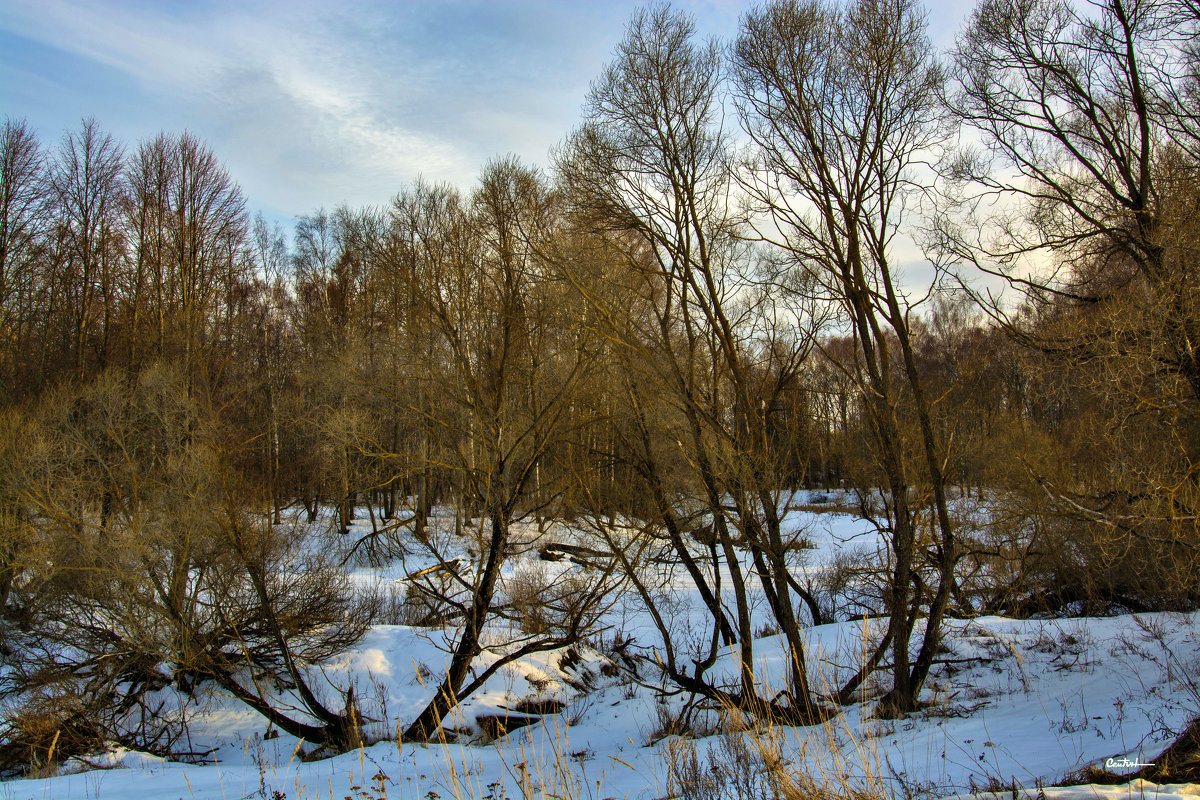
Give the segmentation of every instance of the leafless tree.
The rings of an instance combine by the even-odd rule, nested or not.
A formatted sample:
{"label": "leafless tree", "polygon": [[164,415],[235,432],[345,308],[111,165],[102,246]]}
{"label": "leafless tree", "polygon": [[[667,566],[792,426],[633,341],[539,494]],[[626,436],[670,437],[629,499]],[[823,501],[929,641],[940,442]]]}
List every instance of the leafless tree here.
{"label": "leafless tree", "polygon": [[[635,13],[613,59],[589,93],[585,125],[572,134],[556,157],[558,168],[585,223],[623,250],[645,300],[641,318],[604,306],[602,315],[614,321],[628,357],[655,370],[666,401],[681,412],[679,437],[667,437],[684,451],[676,456],[693,470],[691,498],[703,509],[713,530],[713,574],[706,578],[692,560],[678,508],[672,508],[660,466],[672,457],[656,450],[644,390],[630,386],[630,401],[637,410],[633,453],[649,481],[655,514],[668,532],[676,554],[699,589],[713,617],[714,641],[737,642],[741,664],[741,690],[729,695],[701,678],[714,656],[698,659],[692,674],[667,651],[669,677],[683,687],[716,696],[752,711],[806,723],[821,717],[812,702],[804,646],[793,598],[807,593],[791,578],[790,539],[784,533],[786,484],[768,419],[804,360],[808,338],[751,280],[751,254],[737,236],[740,218],[731,198],[730,147],[721,119],[722,54],[716,43],[696,43],[692,20],[661,5]],[[762,699],[753,671],[753,642],[748,603],[750,575],[742,570],[739,546],[751,554],[756,574],[787,644],[790,663],[788,690],[772,703]],[[729,575],[737,622],[730,626],[713,585],[723,571]]]}
{"label": "leafless tree", "polygon": [[[914,171],[941,139],[938,93],[941,78],[918,6],[906,0],[861,0],[842,6],[811,0],[777,0],[746,15],[733,51],[735,100],[745,130],[752,142],[742,185],[769,222],[759,225],[762,237],[779,246],[807,281],[798,292],[835,302],[855,339],[854,376],[859,382],[886,484],[882,487],[894,560],[889,629],[874,658],[890,640],[893,654],[893,687],[881,706],[893,714],[912,711],[932,661],[948,596],[954,557],[954,532],[947,508],[944,445],[935,434],[911,336],[912,317],[921,297],[906,294],[893,260],[895,239],[901,234],[914,193]],[[900,420],[903,398],[892,377],[899,369],[919,420],[922,481],[930,487],[938,528],[938,584],[927,612],[926,631],[916,663],[910,662],[909,640],[922,598],[916,579],[917,511],[911,493],[916,482]]]}
{"label": "leafless tree", "polygon": [[540,466],[566,429],[566,416],[575,388],[591,357],[590,349],[569,335],[571,324],[543,295],[556,290],[536,240],[554,230],[555,203],[541,176],[509,157],[488,163],[468,206],[446,188],[417,186],[414,196],[397,198],[395,220],[398,236],[416,247],[412,290],[421,301],[412,311],[423,318],[415,323],[429,339],[413,354],[413,380],[426,384],[413,398],[442,398],[413,409],[422,415],[429,442],[403,461],[437,460],[455,473],[467,504],[479,512],[478,548],[470,571],[459,577],[458,608],[462,620],[445,675],[427,706],[406,728],[404,738],[423,740],[435,735],[446,712],[496,670],[522,655],[569,644],[580,635],[580,626],[594,610],[594,602],[581,603],[566,629],[518,642],[468,683],[470,667],[481,650],[483,629],[495,612],[500,570],[509,554],[513,523],[545,502],[545,486],[539,491]]}
{"label": "leafless tree", "polygon": [[1111,0],[1086,7],[1050,0],[990,0],[979,5],[956,51],[947,105],[979,143],[961,148],[947,165],[949,205],[936,234],[947,255],[1007,282],[1022,302],[1006,304],[976,291],[981,303],[1015,339],[1046,354],[1059,371],[1076,382],[1069,403],[1081,410],[1073,424],[1058,424],[1051,434],[1075,443],[1062,450],[1082,454],[1075,477],[1059,475],[1034,454],[1028,457],[1030,505],[1089,539],[1084,551],[1103,556],[1090,573],[1116,578],[1098,593],[1116,598],[1139,594],[1127,580],[1138,572],[1129,559],[1163,565],[1162,584],[1175,586],[1172,604],[1193,602],[1197,589],[1184,575],[1194,573],[1198,506],[1196,414],[1200,400],[1200,306],[1196,305],[1200,248],[1195,225],[1200,138],[1196,114],[1196,9],[1187,3]]}
{"label": "leafless tree", "polygon": [[[180,720],[151,696],[170,682],[185,697],[210,680],[288,732],[337,752],[358,744],[360,720],[351,688],[345,689],[334,707],[316,691],[307,667],[351,645],[370,625],[375,608],[354,595],[348,578],[328,556],[315,555],[296,528],[274,526],[256,510],[265,493],[254,476],[238,469],[246,439],[241,431],[185,391],[191,380],[180,366],[144,369],[132,383],[113,371],[86,386],[63,388],[26,421],[6,485],[17,493],[34,534],[27,539],[44,557],[21,561],[23,593],[31,596],[23,614],[26,633],[0,689],[18,705],[61,697],[65,704],[48,710],[70,740],[78,723],[99,736],[167,754],[179,733]],[[106,515],[101,509],[113,495],[120,499]]]}
{"label": "leafless tree", "polygon": [[124,253],[120,240],[119,213],[123,188],[120,181],[124,155],[123,149],[110,134],[104,133],[94,118],[83,120],[78,131],[65,133],[54,157],[50,174],[50,184],[54,199],[57,249],[55,271],[59,295],[51,301],[67,320],[70,335],[68,352],[76,377],[83,379],[92,363],[104,368],[110,355],[108,339],[116,307],[118,279]]}
{"label": "leafless tree", "polygon": [[28,337],[38,285],[38,240],[46,230],[47,198],[45,156],[32,131],[24,120],[16,120],[6,117],[0,131],[0,338],[0,373],[6,377],[6,397],[18,395],[18,363],[20,350],[30,343]]}
{"label": "leafless tree", "polygon": [[[1194,127],[1195,108],[1184,100],[1191,82],[1185,45],[1192,25],[1167,2],[1111,0],[1086,8],[1055,0],[988,0],[979,6],[954,54],[947,108],[963,123],[978,133],[981,145],[961,148],[948,166],[961,194],[958,225],[948,220],[942,241],[956,257],[1006,277],[1023,289],[1061,292],[1081,300],[1096,299],[1115,283],[1086,286],[1071,266],[1097,257],[1108,261],[1118,254],[1150,278],[1162,275],[1167,255],[1161,237],[1166,185],[1173,175],[1163,157],[1173,150],[1193,166],[1200,155],[1200,137]],[[1030,266],[1021,256],[1053,252],[1061,268],[1053,273],[1020,271]],[[1182,362],[1176,367],[1185,375],[1197,374],[1194,366]]]}

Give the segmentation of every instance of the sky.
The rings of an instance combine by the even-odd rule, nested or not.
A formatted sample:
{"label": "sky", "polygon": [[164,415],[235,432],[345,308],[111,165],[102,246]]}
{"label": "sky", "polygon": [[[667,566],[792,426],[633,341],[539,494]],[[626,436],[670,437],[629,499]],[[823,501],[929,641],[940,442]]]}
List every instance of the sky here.
{"label": "sky", "polygon": [[[27,120],[47,145],[90,115],[128,147],[161,131],[190,131],[208,143],[242,187],[251,208],[285,224],[320,207],[381,205],[419,176],[469,189],[489,157],[512,153],[531,165],[548,166],[550,149],[578,124],[585,94],[623,34],[624,24],[640,2],[551,2],[547,0],[446,0],[234,2],[230,0],[1,0],[0,5],[0,115]],[[693,15],[701,35],[731,39],[749,2],[698,0],[675,4]],[[938,0],[930,6],[930,33],[936,45],[948,46],[971,8],[971,0]]]}

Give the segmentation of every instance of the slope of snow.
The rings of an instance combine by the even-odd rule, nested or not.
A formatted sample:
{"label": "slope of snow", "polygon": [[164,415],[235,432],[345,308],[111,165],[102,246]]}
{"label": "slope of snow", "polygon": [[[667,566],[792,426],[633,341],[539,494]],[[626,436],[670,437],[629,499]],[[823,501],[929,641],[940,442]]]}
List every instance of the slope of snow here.
{"label": "slope of snow", "polygon": [[[617,630],[646,651],[657,641],[650,618],[633,599],[614,605],[605,621],[613,630],[572,652],[541,652],[500,669],[446,724],[458,732],[458,742],[445,745],[397,745],[396,728],[415,716],[428,700],[447,659],[442,633],[400,625],[378,625],[354,648],[314,672],[314,686],[355,686],[366,718],[366,735],[380,741],[359,751],[309,763],[300,759],[303,743],[271,729],[262,718],[231,699],[214,694],[193,712],[189,749],[212,752],[205,764],[178,764],[119,749],[66,765],[57,777],[0,783],[0,798],[423,798],[522,796],[522,789],[599,800],[601,797],[658,798],[667,795],[673,737],[659,738],[664,724],[683,713],[686,698],[653,691],[655,676],[644,666],[639,683],[616,666],[603,651]],[[863,699],[826,726],[779,731],[788,769],[825,775],[835,761],[847,772],[869,777],[893,796],[1014,798],[1011,787],[995,795],[982,789],[1017,786],[1016,797],[1040,798],[1038,787],[1054,786],[1091,764],[1102,767],[1109,758],[1147,762],[1200,711],[1200,614],[1167,614],[1064,620],[1013,620],[999,617],[947,621],[945,647],[922,695],[923,710],[901,721],[872,718],[873,699],[886,687],[887,675],[878,673],[866,686]],[[878,537],[864,521],[847,513],[793,514],[793,530],[804,535],[816,548],[803,552],[796,569],[815,574],[831,564],[832,554],[849,547],[878,548]],[[863,627],[877,634],[880,621],[846,621],[806,630],[816,685],[836,686],[856,669],[863,655]],[[522,700],[556,699],[566,705],[563,711],[493,741],[483,733],[477,718],[501,714]],[[1200,797],[1197,786],[1158,787],[1141,781],[1124,786],[1043,789],[1044,797],[1075,799]],[[666,587],[674,587],[673,621],[682,632],[705,620],[695,592],[674,574],[660,575]],[[768,685],[783,686],[786,663],[778,636],[756,639],[756,672]],[[721,737],[712,735],[726,723],[715,709],[692,713],[692,727],[699,737],[693,741],[699,758],[720,758]],[[398,580],[405,571],[395,564],[355,575],[366,585]],[[727,652],[710,674],[736,676],[737,661]],[[435,561],[416,556],[407,564],[409,571]],[[577,569],[568,564],[547,565],[548,569]],[[498,656],[485,651],[481,665]]]}

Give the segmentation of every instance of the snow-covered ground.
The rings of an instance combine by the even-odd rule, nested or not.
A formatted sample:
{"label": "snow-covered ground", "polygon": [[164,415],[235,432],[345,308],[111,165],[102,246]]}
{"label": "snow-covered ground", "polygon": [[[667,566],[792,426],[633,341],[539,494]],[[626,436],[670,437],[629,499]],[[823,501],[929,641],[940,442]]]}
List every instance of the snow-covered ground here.
{"label": "snow-covered ground", "polygon": [[[429,699],[447,657],[441,632],[398,625],[378,625],[354,649],[325,665],[315,683],[329,689],[355,684],[373,745],[334,758],[304,763],[297,739],[270,729],[262,717],[218,693],[189,709],[191,751],[212,751],[205,764],[180,764],[119,750],[67,765],[57,777],[0,782],[0,798],[291,798],[516,798],[524,796],[662,798],[679,788],[669,765],[694,754],[702,769],[729,759],[731,741],[748,736],[718,711],[699,711],[690,720],[696,738],[658,737],[666,722],[681,715],[687,697],[654,692],[652,672],[643,668],[640,682],[614,666],[604,648],[618,633],[643,649],[654,646],[658,633],[633,597],[614,604],[603,620],[610,628],[586,646],[531,655],[502,669],[460,707],[447,725],[461,732],[455,744],[397,745],[396,729],[414,717]],[[925,687],[922,712],[894,722],[872,718],[873,699],[885,686],[884,674],[867,685],[866,698],[824,726],[777,730],[767,736],[793,772],[872,786],[896,797],[940,797],[998,789],[997,798],[1030,797],[1091,765],[1132,773],[1120,763],[1149,761],[1200,709],[1200,614],[1155,614],[1084,619],[1020,620],[992,617],[948,621],[944,652]],[[848,548],[874,549],[878,544],[867,524],[850,513],[794,511],[791,524],[813,544],[796,568],[814,576]],[[807,629],[811,668],[831,687],[853,672],[863,656],[863,621],[857,619]],[[493,741],[477,721],[531,699],[561,700],[564,710]],[[1043,791],[1048,798],[1196,797],[1198,786],[1157,787],[1141,783],[1120,787],[1073,787]],[[663,583],[676,589],[671,618],[682,633],[704,622],[704,610],[681,578],[665,574]],[[769,684],[782,685],[785,664],[778,637],[766,635],[756,641],[756,674]],[[391,562],[380,569],[358,568],[355,577],[366,585],[385,586],[403,577],[406,568]],[[508,565],[508,576],[521,569],[579,570],[567,562],[544,565],[533,551]],[[734,675],[737,664],[727,652],[711,673]],[[370,530],[369,522],[359,521],[348,541]],[[409,558],[409,572],[435,561]]]}

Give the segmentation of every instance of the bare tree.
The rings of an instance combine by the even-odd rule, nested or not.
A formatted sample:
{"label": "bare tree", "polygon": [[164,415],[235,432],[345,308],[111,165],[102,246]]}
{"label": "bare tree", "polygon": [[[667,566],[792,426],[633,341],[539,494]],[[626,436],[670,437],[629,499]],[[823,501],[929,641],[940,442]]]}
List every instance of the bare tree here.
{"label": "bare tree", "polygon": [[119,213],[123,188],[120,181],[124,155],[122,148],[111,135],[104,133],[94,118],[82,121],[79,131],[65,133],[53,161],[49,179],[56,212],[57,282],[61,293],[53,304],[62,310],[69,328],[68,352],[76,376],[81,379],[87,376],[86,369],[94,364],[103,369],[110,355],[108,338],[116,307],[119,272],[124,253],[120,240]]}
{"label": "bare tree", "polygon": [[[667,531],[675,553],[696,584],[713,618],[713,641],[737,642],[741,664],[740,691],[731,694],[707,683],[702,677],[715,655],[697,660],[692,674],[666,650],[668,676],[684,688],[714,696],[757,713],[808,723],[822,716],[812,703],[804,645],[793,597],[806,594],[790,575],[791,538],[783,533],[787,483],[770,429],[770,417],[806,355],[808,337],[794,328],[798,319],[780,311],[768,294],[754,290],[748,250],[737,236],[740,218],[732,203],[728,140],[721,124],[722,55],[716,43],[696,43],[692,20],[662,5],[635,13],[612,61],[589,93],[586,124],[571,135],[557,156],[557,165],[584,222],[622,251],[644,301],[641,318],[599,302],[602,316],[612,321],[628,358],[658,372],[656,383],[681,415],[679,436],[665,438],[684,451],[673,456],[656,450],[644,389],[629,386],[635,424],[631,451],[649,483],[655,514]],[[740,546],[745,548],[786,643],[790,664],[788,690],[771,702],[761,699],[754,671],[748,593],[752,576],[743,570]],[[691,466],[692,500],[702,508],[712,528],[712,576],[707,578],[695,564],[683,535],[692,524],[670,501],[660,465],[674,460]],[[736,629],[725,618],[717,581],[727,572],[737,616]]]}
{"label": "bare tree", "polygon": [[[110,738],[166,755],[171,753],[184,721],[152,694],[172,682],[184,698],[210,680],[291,734],[338,752],[358,744],[360,723],[352,687],[339,692],[336,705],[319,694],[308,668],[355,642],[371,623],[374,607],[356,596],[349,580],[328,555],[314,555],[302,529],[272,526],[256,509],[266,493],[255,476],[239,470],[243,449],[252,449],[243,432],[185,391],[192,379],[180,366],[144,369],[132,382],[113,371],[87,386],[62,388],[25,421],[24,437],[7,452],[13,458],[5,488],[15,491],[34,534],[27,541],[45,555],[21,561],[25,636],[0,689],[9,699],[36,710],[46,698],[62,698],[46,721],[63,731],[64,758]],[[101,513],[107,499],[120,498],[108,514]],[[95,738],[78,742],[81,731]]]}
{"label": "bare tree", "polygon": [[[404,738],[423,740],[435,735],[445,714],[498,668],[527,653],[564,646],[577,639],[595,601],[580,603],[566,628],[518,642],[468,682],[471,665],[483,646],[483,629],[495,612],[500,570],[509,554],[513,523],[546,501],[538,490],[539,468],[564,432],[573,393],[592,356],[588,347],[567,333],[571,325],[544,295],[556,290],[537,240],[554,230],[556,205],[541,176],[509,157],[488,163],[468,207],[448,189],[422,186],[396,200],[397,237],[416,246],[412,291],[421,301],[412,311],[424,318],[415,323],[428,339],[413,354],[414,380],[426,384],[422,392],[412,392],[428,436],[418,439],[419,451],[403,461],[422,467],[421,460],[441,462],[458,475],[465,502],[480,513],[477,549],[471,571],[456,578],[462,626],[453,645],[447,671],[426,708],[406,727]],[[439,396],[439,402],[419,400]]]}
{"label": "bare tree", "polygon": [[129,355],[128,366],[136,371],[148,341],[153,343],[148,351],[160,358],[166,355],[170,296],[169,263],[169,231],[172,224],[169,192],[175,178],[175,164],[172,141],[165,133],[140,144],[126,166],[126,239],[132,250],[131,275],[127,286]]}
{"label": "bare tree", "polygon": [[[859,381],[886,484],[887,521],[894,558],[888,630],[875,658],[890,639],[893,656],[893,688],[880,705],[892,714],[912,711],[932,661],[949,592],[954,555],[954,531],[947,508],[944,445],[935,434],[911,336],[911,317],[920,298],[904,293],[893,260],[894,241],[902,231],[913,195],[913,171],[940,139],[938,93],[941,80],[919,7],[907,0],[860,0],[841,7],[816,1],[778,0],[746,15],[734,51],[735,100],[745,130],[752,142],[743,187],[770,222],[759,226],[763,237],[778,245],[813,286],[802,291],[836,303],[855,340],[854,378]],[[919,420],[923,479],[931,489],[940,535],[938,553],[939,581],[928,609],[924,639],[915,663],[910,661],[909,640],[922,599],[919,587],[914,591],[918,508],[912,507],[915,479],[900,422],[903,397],[892,376],[899,369]]]}
{"label": "bare tree", "polygon": [[0,338],[0,373],[6,377],[6,397],[14,396],[20,386],[17,369],[21,348],[26,344],[37,286],[38,239],[44,233],[47,198],[45,157],[32,131],[25,121],[5,117],[0,133]]}
{"label": "bare tree", "polygon": [[[966,216],[946,221],[941,242],[957,257],[1033,291],[1053,291],[1091,301],[1120,282],[1087,286],[1071,268],[1095,257],[1107,262],[1119,254],[1152,280],[1163,275],[1167,253],[1162,237],[1165,191],[1173,173],[1164,157],[1173,149],[1192,166],[1200,156],[1200,136],[1192,125],[1196,109],[1184,100],[1191,82],[1185,43],[1192,25],[1167,2],[1110,0],[1085,9],[1057,0],[988,0],[979,6],[953,56],[952,86],[947,96],[947,109],[982,137],[982,146],[962,148],[948,166],[961,194],[956,210]],[[1053,252],[1061,267],[1050,275],[1029,272],[1021,256]],[[1200,373],[1189,361],[1175,367],[1189,377]]]}
{"label": "bare tree", "polygon": [[282,428],[280,404],[288,373],[295,359],[294,334],[289,314],[293,310],[291,288],[287,279],[289,258],[282,231],[277,223],[272,229],[260,212],[254,219],[251,237],[252,259],[260,273],[262,296],[258,325],[259,337],[255,367],[264,396],[267,429],[263,436],[263,457],[270,498],[268,514],[275,524],[280,524],[284,501],[281,468]]}
{"label": "bare tree", "polygon": [[978,7],[956,51],[947,108],[979,138],[979,146],[961,148],[947,166],[951,202],[936,233],[947,255],[1004,280],[1022,302],[1010,305],[976,291],[979,302],[1017,340],[1046,354],[1053,366],[1075,382],[1068,403],[1081,411],[1075,425],[1057,425],[1049,432],[1080,457],[1075,476],[1057,475],[1033,453],[1028,459],[1027,505],[1086,538],[1092,575],[1113,579],[1100,587],[1088,581],[1071,588],[1114,598],[1139,596],[1135,550],[1161,553],[1145,562],[1163,567],[1160,584],[1174,587],[1169,597],[1156,594],[1151,603],[1190,604],[1195,596],[1196,535],[1200,495],[1196,479],[1200,448],[1195,419],[1200,402],[1200,308],[1197,304],[1200,246],[1195,223],[1200,136],[1196,123],[1196,18],[1193,4],[1112,0],[1084,7],[1054,0],[989,0]]}
{"label": "bare tree", "polygon": [[[12,464],[12,449],[16,446],[21,416],[8,410],[7,405],[23,399],[34,392],[34,375],[26,349],[31,349],[35,315],[45,287],[41,271],[44,267],[43,238],[47,229],[48,193],[45,155],[26,122],[5,117],[0,133],[0,381],[3,385],[0,396],[5,406],[0,438],[0,462]],[[20,562],[30,531],[10,469],[4,469],[0,482],[0,615],[8,617],[11,589],[22,568]]]}
{"label": "bare tree", "polygon": [[152,355],[165,359],[183,358],[192,374],[210,382],[216,382],[214,347],[219,343],[230,344],[232,319],[251,279],[251,264],[246,251],[248,224],[242,192],[214,153],[193,134],[162,134],[141,143],[126,167],[125,235],[130,266],[122,287],[129,349],[128,364],[135,369],[145,358],[145,341],[153,341]]}
{"label": "bare tree", "polygon": [[[1079,362],[1113,357],[1140,343],[1155,372],[1185,380],[1192,403],[1200,401],[1200,319],[1194,306],[1196,245],[1189,219],[1195,208],[1194,182],[1200,147],[1194,104],[1187,99],[1194,86],[1194,17],[1169,2],[1110,0],[1086,9],[1055,0],[991,0],[980,5],[954,55],[953,83],[946,106],[983,140],[980,147],[962,147],[948,166],[956,196],[939,230],[939,242],[951,256],[1005,279],[1030,302],[1061,317],[1070,305],[1089,316],[1089,327],[1043,325],[1037,333],[995,302],[983,303],[1009,330],[1027,343]],[[1124,312],[1153,308],[1148,317]]]}
{"label": "bare tree", "polygon": [[176,292],[179,345],[185,368],[197,374],[207,374],[209,381],[216,378],[212,363],[205,363],[219,339],[219,310],[229,310],[228,296],[231,289],[246,280],[248,267],[243,250],[247,231],[245,200],[239,187],[211,150],[195,136],[185,132],[174,143],[175,174],[170,193],[171,211],[174,223],[171,229],[170,250]]}

